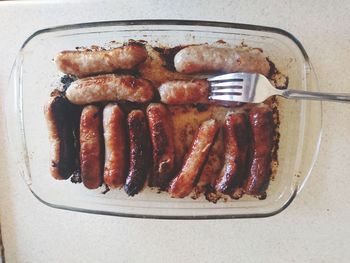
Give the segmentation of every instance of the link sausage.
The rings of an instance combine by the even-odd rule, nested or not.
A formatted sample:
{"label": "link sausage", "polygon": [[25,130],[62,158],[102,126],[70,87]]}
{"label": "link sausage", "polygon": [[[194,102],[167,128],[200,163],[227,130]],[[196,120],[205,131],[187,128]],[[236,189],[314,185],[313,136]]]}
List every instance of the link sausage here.
{"label": "link sausage", "polygon": [[171,179],[174,168],[175,158],[175,154],[172,122],[170,114],[167,109],[163,104],[157,103],[151,103],[147,108],[147,116],[149,127],[152,145],[153,153],[153,169],[149,179],[149,186],[153,187],[157,187],[161,189],[165,189]]}
{"label": "link sausage", "polygon": [[101,140],[102,138],[102,126],[101,113],[98,107],[92,105],[88,105],[83,109],[80,122],[80,156],[81,176],[83,184],[89,189],[95,189],[99,187],[102,183],[103,155],[103,148]]}
{"label": "link sausage", "polygon": [[240,71],[244,72],[259,73],[268,76],[270,69],[270,65],[267,59],[259,49],[245,50],[238,50],[234,48],[224,47],[216,47],[205,45],[200,45],[196,46],[189,46],[179,51],[174,58],[174,64],[177,71],[183,73],[189,74],[205,72],[236,72]]}
{"label": "link sausage", "polygon": [[241,186],[244,178],[249,143],[249,139],[247,123],[247,116],[243,113],[231,113],[226,114],[223,129],[225,145],[225,162],[220,174],[216,181],[215,188],[217,191],[226,194],[232,194],[235,188]]}
{"label": "link sausage", "polygon": [[274,124],[272,111],[267,105],[255,107],[250,111],[249,118],[250,124],[252,131],[253,143],[252,141],[253,151],[252,161],[249,174],[246,182],[244,187],[244,191],[248,194],[253,195],[263,195],[268,185],[269,179],[271,172],[272,149],[273,145]]}
{"label": "link sausage", "polygon": [[138,79],[130,75],[119,76],[111,74],[103,75],[81,79],[75,81],[71,83],[66,92],[66,96],[71,103],[81,105],[105,101],[115,101],[124,100],[134,102],[144,103],[149,101],[153,98],[154,90],[150,82],[144,79]]}
{"label": "link sausage", "polygon": [[127,147],[126,128],[125,122],[126,122],[125,116],[122,110],[118,104],[110,103],[106,105],[103,111],[103,128],[104,132],[105,152],[104,177],[104,182],[111,188],[115,188],[120,187],[124,185],[127,173],[127,156],[126,151]]}
{"label": "link sausage", "polygon": [[198,175],[200,175],[204,164],[208,156],[209,151],[213,143],[219,128],[218,124],[213,118],[202,123],[198,130],[196,135],[193,141],[189,152],[186,157],[181,170],[178,174],[172,181],[169,188],[169,192],[172,197],[183,198],[190,194],[193,188],[195,182],[199,180]]}
{"label": "link sausage", "polygon": [[70,110],[72,106],[67,99],[59,95],[57,95],[50,98],[49,102],[44,106],[44,112],[48,127],[51,152],[50,150],[51,162],[50,171],[52,176],[56,179],[60,180],[63,179],[67,179],[71,176],[75,169],[76,151],[74,146],[73,125],[72,117],[74,113]]}
{"label": "link sausage", "polygon": [[133,196],[143,189],[149,170],[151,166],[151,160],[150,156],[152,155],[150,147],[150,140],[146,120],[144,113],[140,110],[134,110],[129,113],[127,123],[128,121],[129,137],[130,154],[129,165],[129,171],[124,188],[126,192],[129,196]]}
{"label": "link sausage", "polygon": [[181,80],[169,81],[162,84],[159,88],[160,97],[162,102],[166,104],[181,104],[204,103],[209,103],[208,97],[209,93],[209,85],[207,80],[197,79],[193,80],[185,81],[187,80]]}
{"label": "link sausage", "polygon": [[86,76],[104,73],[111,73],[120,70],[130,70],[147,59],[147,52],[143,46],[133,45],[127,45],[122,47],[109,50],[95,51],[63,51],[58,54],[55,59],[56,64],[59,70],[67,74],[75,75],[79,78],[86,77]]}

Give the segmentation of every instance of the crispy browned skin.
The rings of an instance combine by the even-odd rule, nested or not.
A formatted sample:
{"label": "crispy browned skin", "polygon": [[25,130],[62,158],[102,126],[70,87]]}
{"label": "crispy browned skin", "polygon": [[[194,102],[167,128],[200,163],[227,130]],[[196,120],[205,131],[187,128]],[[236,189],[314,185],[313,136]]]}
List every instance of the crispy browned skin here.
{"label": "crispy browned skin", "polygon": [[192,80],[179,80],[169,81],[162,84],[159,88],[160,97],[162,102],[166,104],[182,104],[205,103],[209,103],[208,97],[209,93],[209,85],[207,80],[199,79]]}
{"label": "crispy browned skin", "polygon": [[85,186],[90,189],[95,189],[99,187],[102,183],[103,155],[103,151],[101,139],[102,139],[102,126],[101,113],[98,107],[92,105],[88,105],[83,109],[80,122],[80,157],[81,175],[82,181]]}
{"label": "crispy browned skin", "polygon": [[148,80],[143,79],[139,79],[129,75],[120,76],[112,74],[101,75],[77,80],[71,83],[66,92],[66,96],[71,103],[82,105],[98,102],[109,101],[117,101],[124,100],[133,102],[144,103],[150,101],[154,95],[154,88]]}
{"label": "crispy browned skin", "polygon": [[163,104],[157,103],[151,103],[147,108],[147,116],[153,149],[153,167],[152,172],[149,179],[149,186],[154,187],[158,187],[161,189],[165,189],[172,177],[174,168],[175,156],[174,141],[173,134],[173,130],[171,118],[170,114],[167,109]]}
{"label": "crispy browned skin", "polygon": [[169,190],[170,196],[178,198],[183,198],[190,194],[197,180],[203,166],[208,156],[209,151],[213,143],[215,138],[218,131],[219,125],[215,120],[211,119],[202,123],[193,141],[189,152],[186,157],[181,170],[173,180],[170,184]]}
{"label": "crispy browned skin", "polygon": [[67,74],[75,75],[79,78],[102,73],[111,73],[120,70],[130,70],[147,59],[147,52],[143,46],[131,45],[121,47],[109,50],[93,51],[63,51],[58,54],[55,59],[56,64],[59,70]]}
{"label": "crispy browned skin", "polygon": [[259,195],[264,194],[269,182],[269,178],[271,173],[271,164],[273,141],[274,125],[272,111],[269,107],[265,106],[259,106],[252,109],[249,115],[249,121],[251,126],[252,132],[252,143],[253,149],[252,162],[249,173],[248,177],[244,186],[244,191],[248,194],[255,195]]}
{"label": "crispy browned skin", "polygon": [[260,73],[266,76],[270,73],[270,65],[263,53],[259,49],[243,50],[227,47],[217,47],[205,45],[198,45],[196,46],[190,46],[181,50],[175,55],[174,62],[175,67],[178,72],[189,74],[204,72],[236,72],[238,71],[256,73]]}
{"label": "crispy browned skin", "polygon": [[226,115],[223,128],[225,144],[225,162],[220,174],[216,181],[215,188],[218,192],[227,194],[231,194],[235,188],[241,186],[242,182],[244,178],[249,141],[247,122],[247,116],[243,113],[230,113]]}
{"label": "crispy browned skin", "polygon": [[109,103],[111,104],[106,105],[103,111],[103,128],[104,132],[105,152],[104,177],[104,182],[111,188],[115,188],[120,187],[124,185],[127,173],[127,154],[126,119],[124,114],[122,110],[119,105],[114,103]]}
{"label": "crispy browned skin", "polygon": [[128,125],[129,133],[129,142],[130,152],[129,167],[129,171],[124,188],[126,192],[129,196],[133,196],[143,189],[149,170],[151,166],[151,154],[150,140],[146,120],[144,113],[140,110],[134,110],[129,113],[127,121]]}
{"label": "crispy browned skin", "polygon": [[51,151],[51,160],[50,171],[52,176],[56,179],[68,179],[75,169],[75,161],[76,157],[75,155],[76,151],[74,146],[74,142],[72,120],[73,114],[70,103],[62,96],[57,95],[50,98],[49,102],[45,105],[44,110],[48,128]]}

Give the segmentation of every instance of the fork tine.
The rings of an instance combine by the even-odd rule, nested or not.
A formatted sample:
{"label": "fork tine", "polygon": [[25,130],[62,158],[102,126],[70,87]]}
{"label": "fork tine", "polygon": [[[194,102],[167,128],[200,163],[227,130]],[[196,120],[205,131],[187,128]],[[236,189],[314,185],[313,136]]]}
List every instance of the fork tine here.
{"label": "fork tine", "polygon": [[212,89],[210,92],[210,94],[221,94],[228,93],[241,94],[244,92],[240,89],[234,89],[230,87],[231,88],[217,89]]}
{"label": "fork tine", "polygon": [[223,95],[210,95],[209,98],[210,100],[221,101],[225,101],[230,102],[228,101],[242,102],[247,102],[245,101],[244,101],[243,96],[239,95],[231,94],[225,94]]}
{"label": "fork tine", "polygon": [[226,81],[228,82],[224,82],[210,83],[211,87],[228,87],[232,86],[232,88],[242,88],[243,82],[244,81]]}
{"label": "fork tine", "polygon": [[229,73],[227,74],[221,75],[206,79],[210,82],[217,81],[233,80],[237,79],[242,80],[244,79],[244,73]]}

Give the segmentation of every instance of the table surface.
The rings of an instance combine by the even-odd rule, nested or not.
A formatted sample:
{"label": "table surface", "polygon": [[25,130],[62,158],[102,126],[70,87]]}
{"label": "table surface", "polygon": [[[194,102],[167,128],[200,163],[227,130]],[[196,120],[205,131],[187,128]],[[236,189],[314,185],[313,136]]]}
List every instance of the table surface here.
{"label": "table surface", "polygon": [[[324,103],[324,124],[321,148],[318,160],[311,176],[300,194],[287,210],[271,218],[195,221],[183,221],[134,219],[95,215],[59,210],[47,207],[34,198],[16,171],[16,163],[12,162],[5,151],[4,118],[0,120],[1,134],[0,145],[4,145],[0,155],[0,219],[7,262],[153,262],[281,262],[348,262],[350,255],[350,193],[348,189],[350,166],[350,108],[348,104]],[[170,19],[196,19],[245,23],[279,27],[292,33],[302,42],[310,57],[317,74],[322,91],[349,92],[350,84],[350,51],[350,2],[345,0],[337,1],[241,1],[101,1],[81,2],[77,1],[43,2],[29,1],[0,3],[0,95],[6,99],[7,82],[15,56],[22,43],[30,34],[39,29],[62,24],[94,21],[157,18]]]}

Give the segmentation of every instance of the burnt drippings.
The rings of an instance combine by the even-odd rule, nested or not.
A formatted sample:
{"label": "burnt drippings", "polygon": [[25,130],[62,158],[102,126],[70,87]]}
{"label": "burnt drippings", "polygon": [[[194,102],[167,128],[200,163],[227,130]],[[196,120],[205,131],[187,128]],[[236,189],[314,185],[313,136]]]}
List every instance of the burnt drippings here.
{"label": "burnt drippings", "polygon": [[167,69],[171,71],[176,71],[174,64],[174,58],[177,53],[182,49],[188,46],[188,45],[181,45],[170,48],[156,47],[153,49],[160,53],[161,57],[163,58],[165,63],[164,66]]}
{"label": "burnt drippings", "polygon": [[281,89],[286,89],[288,86],[289,82],[289,78],[283,74],[278,70],[273,62],[268,58],[265,59],[268,61],[270,68],[270,70],[267,77],[268,79],[272,80],[276,88]]}
{"label": "burnt drippings", "polygon": [[76,77],[75,77],[71,75],[66,74],[62,76],[60,80],[60,81],[63,85],[63,92],[65,92],[72,82],[76,80]]}
{"label": "burnt drippings", "polygon": [[206,186],[205,184],[205,188],[204,195],[207,201],[211,202],[215,204],[220,199],[220,195],[216,193],[215,189],[211,184],[207,184]]}
{"label": "burnt drippings", "polygon": [[139,40],[129,39],[127,42],[123,43],[123,46],[133,46],[131,45],[138,46],[145,46],[147,43],[147,41],[143,40]]}
{"label": "burnt drippings", "polygon": [[105,186],[105,190],[102,191],[102,194],[106,194],[111,190],[107,185],[103,185]]}
{"label": "burnt drippings", "polygon": [[74,171],[70,179],[72,183],[76,183],[74,184],[80,183],[82,182],[81,173],[80,175],[80,170],[75,170],[77,171]]}
{"label": "burnt drippings", "polygon": [[268,61],[270,68],[267,78],[268,78],[270,79],[272,75],[276,73],[277,71],[277,69],[274,63],[268,58],[265,59]]}
{"label": "burnt drippings", "polygon": [[195,106],[198,112],[204,112],[208,110],[209,109],[209,105],[203,104],[196,104]]}

